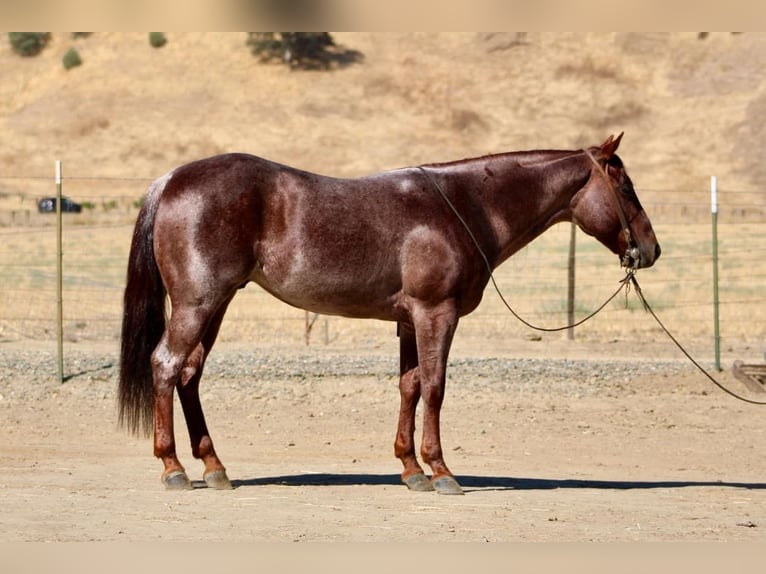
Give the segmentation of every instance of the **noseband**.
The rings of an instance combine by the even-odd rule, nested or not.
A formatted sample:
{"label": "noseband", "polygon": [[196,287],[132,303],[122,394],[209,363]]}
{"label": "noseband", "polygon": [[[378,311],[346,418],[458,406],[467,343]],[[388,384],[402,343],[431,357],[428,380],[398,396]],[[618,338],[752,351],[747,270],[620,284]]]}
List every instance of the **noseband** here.
{"label": "noseband", "polygon": [[[619,197],[606,170],[599,164],[591,153],[586,149],[582,150],[595,166],[604,179],[611,193],[609,195],[620,221],[622,229],[626,239],[627,247],[621,262],[622,266],[627,268],[634,267],[638,262],[640,255],[640,251],[633,240],[625,213]],[[630,264],[632,258],[634,265]]]}

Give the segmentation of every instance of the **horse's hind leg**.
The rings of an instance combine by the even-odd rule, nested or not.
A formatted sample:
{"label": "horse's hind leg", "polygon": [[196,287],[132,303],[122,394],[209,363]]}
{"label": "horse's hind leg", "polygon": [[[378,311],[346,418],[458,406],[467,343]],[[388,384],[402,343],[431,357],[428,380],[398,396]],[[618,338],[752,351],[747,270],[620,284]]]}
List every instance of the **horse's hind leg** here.
{"label": "horse's hind leg", "polygon": [[231,489],[232,485],[227,476],[225,468],[216,454],[206,423],[199,396],[199,385],[205,362],[216,340],[223,317],[230,301],[230,296],[219,308],[211,320],[201,343],[196,347],[187,360],[182,372],[178,391],[189,434],[193,456],[202,460],[205,466],[204,475],[205,481],[209,487],[222,490]]}
{"label": "horse's hind leg", "polygon": [[189,359],[196,354],[214,312],[198,306],[185,306],[178,304],[173,307],[172,314],[162,338],[152,355],[154,410],[154,455],[163,461],[164,469],[162,480],[168,489],[191,489],[191,484],[176,454],[173,420],[173,397],[175,386],[180,386],[183,373]]}

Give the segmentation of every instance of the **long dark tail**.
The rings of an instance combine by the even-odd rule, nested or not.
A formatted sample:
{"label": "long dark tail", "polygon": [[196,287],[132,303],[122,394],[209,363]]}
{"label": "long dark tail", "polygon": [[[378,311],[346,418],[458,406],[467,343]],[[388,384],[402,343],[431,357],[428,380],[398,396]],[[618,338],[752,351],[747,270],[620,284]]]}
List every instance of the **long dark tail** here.
{"label": "long dark tail", "polygon": [[166,294],[155,258],[153,246],[153,227],[157,207],[166,179],[164,178],[154,182],[149,188],[143,205],[139,213],[133,234],[128,264],[122,323],[120,366],[118,391],[119,409],[119,424],[135,434],[150,434],[153,424],[153,398],[151,355],[161,338],[165,328],[165,304]]}

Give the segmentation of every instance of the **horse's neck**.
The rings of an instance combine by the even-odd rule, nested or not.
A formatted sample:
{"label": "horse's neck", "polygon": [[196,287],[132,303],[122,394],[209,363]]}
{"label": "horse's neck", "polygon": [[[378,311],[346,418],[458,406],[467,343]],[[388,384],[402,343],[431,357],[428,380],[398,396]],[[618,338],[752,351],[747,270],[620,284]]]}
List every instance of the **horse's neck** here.
{"label": "horse's neck", "polygon": [[570,203],[573,196],[587,180],[589,170],[577,152],[538,152],[508,154],[491,158],[487,166],[493,173],[494,184],[485,200],[491,207],[492,212],[490,221],[498,243],[497,247],[499,264],[557,223],[571,219]]}

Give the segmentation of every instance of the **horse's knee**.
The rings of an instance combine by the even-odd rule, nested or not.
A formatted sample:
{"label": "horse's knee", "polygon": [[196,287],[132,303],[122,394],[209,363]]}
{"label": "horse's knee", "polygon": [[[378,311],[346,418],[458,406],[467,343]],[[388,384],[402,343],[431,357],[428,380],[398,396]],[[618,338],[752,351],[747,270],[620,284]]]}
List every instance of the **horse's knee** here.
{"label": "horse's knee", "polygon": [[400,376],[400,383],[399,381],[400,393],[404,396],[411,397],[420,395],[420,374],[419,367],[416,366]]}
{"label": "horse's knee", "polygon": [[438,381],[436,382],[424,383],[420,385],[420,392],[427,409],[429,408],[439,410],[443,402],[445,392],[445,386],[443,382]]}

